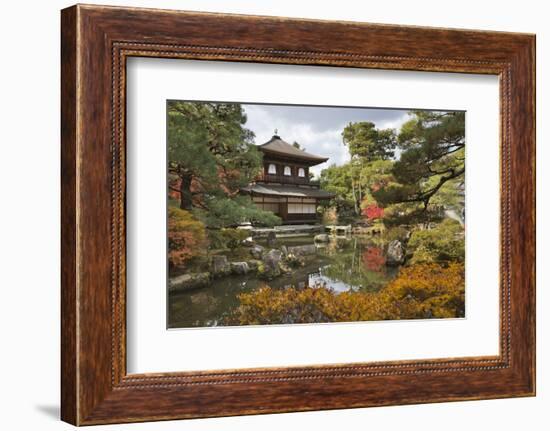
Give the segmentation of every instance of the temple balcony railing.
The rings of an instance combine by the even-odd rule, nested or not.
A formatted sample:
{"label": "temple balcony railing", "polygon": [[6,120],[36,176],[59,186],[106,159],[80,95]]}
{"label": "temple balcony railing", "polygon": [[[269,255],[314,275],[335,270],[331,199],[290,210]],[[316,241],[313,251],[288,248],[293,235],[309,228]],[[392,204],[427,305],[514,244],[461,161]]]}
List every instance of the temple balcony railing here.
{"label": "temple balcony railing", "polygon": [[306,177],[301,177],[284,175],[268,174],[260,174],[256,179],[257,182],[277,183],[284,184],[305,185],[309,185],[318,188],[319,186],[319,181],[311,180]]}

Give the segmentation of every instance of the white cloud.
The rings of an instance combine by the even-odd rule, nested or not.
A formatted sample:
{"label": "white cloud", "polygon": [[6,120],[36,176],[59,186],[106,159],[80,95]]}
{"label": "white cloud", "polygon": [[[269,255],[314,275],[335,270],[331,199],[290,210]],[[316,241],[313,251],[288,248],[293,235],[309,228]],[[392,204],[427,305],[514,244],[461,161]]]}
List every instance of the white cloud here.
{"label": "white cloud", "polygon": [[[255,134],[255,144],[260,145],[271,139],[276,128],[280,137],[290,143],[297,142],[310,153],[329,158],[327,162],[310,168],[317,177],[321,171],[332,164],[340,165],[346,163],[350,158],[347,147],[342,142],[341,133],[348,122],[353,120],[341,119],[337,125],[333,121],[329,129],[321,120],[315,121],[315,116],[310,117],[314,119],[305,123],[303,118],[296,120],[290,115],[280,115],[282,108],[278,106],[274,109],[269,105],[245,105],[244,107],[247,117],[246,127],[252,130]],[[391,117],[385,120],[375,122],[379,128],[390,128],[399,129],[402,124],[409,119],[408,113],[404,113],[396,119],[394,110]],[[368,116],[368,110],[365,110],[365,121]],[[310,107],[309,109],[324,109],[322,108]],[[287,113],[293,113],[290,108]],[[344,109],[339,112],[346,113]],[[377,110],[379,116],[381,110]],[[273,115],[276,111],[279,115]]]}
{"label": "white cloud", "polygon": [[411,115],[407,112],[397,119],[392,120],[384,121],[378,124],[377,123],[377,128],[382,129],[396,129],[398,132],[399,130],[403,124],[411,118]]}

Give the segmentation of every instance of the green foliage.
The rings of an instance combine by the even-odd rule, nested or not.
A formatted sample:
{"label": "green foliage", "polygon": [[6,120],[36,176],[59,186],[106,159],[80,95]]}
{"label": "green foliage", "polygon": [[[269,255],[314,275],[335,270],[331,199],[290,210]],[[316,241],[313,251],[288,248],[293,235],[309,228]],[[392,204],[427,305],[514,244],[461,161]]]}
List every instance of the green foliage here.
{"label": "green foliage", "polygon": [[192,210],[210,227],[218,228],[234,225],[245,220],[268,225],[281,223],[273,214],[260,210],[246,198],[237,196],[240,188],[248,184],[261,170],[261,155],[253,143],[254,133],[244,127],[246,116],[240,104],[168,101],[168,150],[170,190],[180,201],[180,208]]}
{"label": "green foliage", "polygon": [[[446,207],[444,208],[455,210],[459,215],[463,212],[465,204],[464,183],[464,176],[461,176],[454,179],[452,179],[444,183],[439,190],[430,201],[430,205],[438,205]],[[430,180],[432,185],[437,180],[433,178]]]}
{"label": "green foliage", "polygon": [[332,201],[344,209],[343,203],[352,204],[355,215],[360,215],[360,210],[374,205],[384,209],[385,223],[389,226],[404,224],[431,223],[441,219],[442,208],[453,209],[460,215],[464,207],[464,198],[465,116],[463,112],[423,111],[412,111],[410,120],[404,124],[397,135],[392,129],[379,130],[371,122],[349,123],[342,133],[344,144],[348,146],[352,161],[342,166],[332,166],[321,173],[321,183],[324,188],[335,193],[338,198]]}
{"label": "green foliage", "polygon": [[343,202],[348,201],[353,207],[352,184],[352,174],[349,163],[341,166],[332,165],[328,168],[323,170],[320,175],[320,184],[321,188],[335,194],[337,199]]}
{"label": "green foliage", "polygon": [[249,232],[243,229],[225,228],[217,230],[208,230],[208,237],[210,241],[210,248],[215,249],[229,249],[233,250],[239,247],[245,239],[249,236]]}
{"label": "green foliage", "polygon": [[420,224],[426,226],[431,224],[440,222],[444,216],[443,207],[441,206],[430,205],[428,208],[424,208],[421,203],[398,203],[386,207],[383,222],[386,227],[405,226],[413,227]]}
{"label": "green foliage", "polygon": [[[439,204],[456,204],[460,191],[457,187],[458,181],[463,181],[465,169],[464,161],[465,155],[465,114],[461,112],[413,111],[413,118],[403,125],[398,136],[399,147],[402,151],[399,159],[394,164],[392,172],[395,181],[386,187],[375,192],[374,197],[381,203],[385,205],[400,203],[422,204],[423,209],[427,209],[435,195],[439,193]],[[441,193],[445,185],[445,195]],[[454,194],[451,186],[454,182]]]}
{"label": "green foliage", "polygon": [[204,224],[199,221],[188,211],[170,206],[168,209],[168,258],[170,267],[184,267],[193,259],[203,256],[206,246],[206,236]]}
{"label": "green foliage", "polygon": [[346,222],[358,217],[361,213],[361,209],[376,203],[371,192],[387,184],[391,179],[390,173],[394,162],[390,160],[379,160],[367,161],[358,158],[340,166],[332,166],[322,171],[320,180],[322,189],[335,193],[335,197],[326,205],[336,207],[339,220]]}
{"label": "green foliage", "polygon": [[385,230],[384,235],[384,241],[389,242],[396,240],[403,242],[407,242],[409,238],[410,232],[409,230],[401,226],[396,226],[398,227],[393,227]]}
{"label": "green foliage", "polygon": [[205,199],[207,209],[198,208],[193,211],[209,228],[220,228],[233,226],[248,221],[257,225],[270,226],[279,225],[282,219],[269,211],[264,211],[259,208],[252,202],[248,196],[237,196],[232,197],[218,197],[210,196]]}
{"label": "green foliage", "polygon": [[243,293],[239,295],[240,305],[231,315],[225,318],[225,324],[243,325],[336,322],[381,320],[464,317],[464,264],[452,264],[447,267],[425,264],[402,269],[398,277],[384,288],[377,292],[350,291],[338,294],[322,286],[302,289],[290,288],[282,290],[275,290],[266,285],[251,293]]}
{"label": "green foliage", "polygon": [[397,140],[394,129],[386,129],[382,130],[376,129],[375,124],[371,122],[359,122],[355,123],[349,123],[342,132],[343,143],[348,146],[350,154],[352,158],[357,157],[364,159],[369,162],[371,161],[388,159],[394,157],[394,151],[397,144]]}
{"label": "green foliage", "polygon": [[171,174],[180,177],[190,176],[195,182],[195,199],[199,198],[201,193],[217,194],[227,191],[234,191],[247,184],[257,173],[261,167],[261,156],[253,143],[254,134],[243,126],[247,120],[241,105],[237,104],[190,102],[168,101],[168,148],[169,170]]}
{"label": "green foliage", "polygon": [[409,262],[410,264],[427,263],[449,264],[449,262],[464,262],[465,256],[465,248],[464,229],[456,220],[446,219],[433,229],[419,230],[414,230],[408,243],[408,254],[412,253],[412,257]]}

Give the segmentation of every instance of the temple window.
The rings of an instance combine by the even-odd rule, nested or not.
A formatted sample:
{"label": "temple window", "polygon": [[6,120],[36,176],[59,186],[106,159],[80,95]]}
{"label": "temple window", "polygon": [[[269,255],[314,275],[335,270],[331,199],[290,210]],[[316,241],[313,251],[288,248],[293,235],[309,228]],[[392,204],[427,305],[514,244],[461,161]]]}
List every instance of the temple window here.
{"label": "temple window", "polygon": [[305,177],[305,172],[304,168],[299,168],[298,171],[298,176],[301,177]]}
{"label": "temple window", "polygon": [[274,164],[269,164],[268,169],[268,174],[276,174],[276,165]]}
{"label": "temple window", "polygon": [[285,166],[284,169],[284,175],[287,176],[291,176],[291,168],[289,166]]}

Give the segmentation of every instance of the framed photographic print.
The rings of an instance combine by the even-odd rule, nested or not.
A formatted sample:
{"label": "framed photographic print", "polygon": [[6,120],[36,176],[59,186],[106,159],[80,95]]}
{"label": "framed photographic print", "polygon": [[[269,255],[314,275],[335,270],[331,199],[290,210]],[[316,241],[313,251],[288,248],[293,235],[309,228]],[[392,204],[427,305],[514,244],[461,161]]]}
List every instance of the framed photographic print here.
{"label": "framed photographic print", "polygon": [[534,35],[80,5],[62,11],[62,420],[80,425],[526,396],[535,394],[535,310]]}

